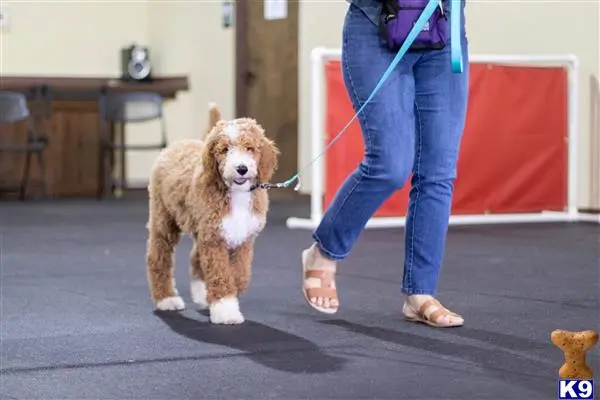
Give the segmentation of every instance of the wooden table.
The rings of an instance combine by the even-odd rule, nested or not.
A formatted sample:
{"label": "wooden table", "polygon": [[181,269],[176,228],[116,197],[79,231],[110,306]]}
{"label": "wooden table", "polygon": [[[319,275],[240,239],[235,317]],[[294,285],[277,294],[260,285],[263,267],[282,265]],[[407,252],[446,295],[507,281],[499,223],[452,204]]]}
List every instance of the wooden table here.
{"label": "wooden table", "polygon": [[[147,91],[160,94],[166,99],[174,99],[179,91],[187,91],[189,86],[187,77],[154,77],[152,81],[140,83],[123,81],[108,77],[45,77],[1,76],[0,81],[0,91],[17,91],[28,95],[33,99],[30,103],[37,128],[49,137],[49,145],[45,152],[46,169],[53,197],[96,197],[98,182],[99,134],[102,122],[99,117],[98,108],[98,100],[103,90],[120,91]],[[20,181],[25,159],[24,154],[15,154],[5,153],[0,156],[0,186],[13,186]],[[11,125],[0,125],[0,140],[23,143],[26,138],[26,123]],[[40,177],[35,158],[32,164],[29,193],[34,195],[42,192],[42,185],[33,185]],[[49,94],[47,102],[35,102],[32,94],[36,91]]]}

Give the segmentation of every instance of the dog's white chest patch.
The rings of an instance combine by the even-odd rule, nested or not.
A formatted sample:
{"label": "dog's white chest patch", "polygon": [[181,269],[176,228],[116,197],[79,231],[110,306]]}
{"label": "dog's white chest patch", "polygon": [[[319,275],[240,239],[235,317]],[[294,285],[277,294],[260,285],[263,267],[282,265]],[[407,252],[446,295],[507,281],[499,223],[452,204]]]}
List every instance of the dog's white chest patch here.
{"label": "dog's white chest patch", "polygon": [[221,233],[227,244],[230,249],[236,248],[245,242],[249,238],[254,235],[258,234],[263,227],[263,223],[259,217],[253,212],[252,205],[252,194],[246,191],[242,192],[232,192],[230,199],[231,203],[229,213],[223,218],[221,226]]}

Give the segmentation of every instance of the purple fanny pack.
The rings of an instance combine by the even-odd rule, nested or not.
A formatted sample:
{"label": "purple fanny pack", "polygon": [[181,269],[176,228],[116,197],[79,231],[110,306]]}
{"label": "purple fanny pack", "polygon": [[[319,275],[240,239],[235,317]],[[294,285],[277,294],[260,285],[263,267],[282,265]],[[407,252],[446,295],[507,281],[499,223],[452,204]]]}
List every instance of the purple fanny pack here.
{"label": "purple fanny pack", "polygon": [[[398,51],[406,39],[413,26],[422,13],[428,3],[428,0],[382,0],[383,4],[379,27],[381,36],[384,40],[391,51]],[[409,50],[411,51],[441,49],[445,47],[449,40],[450,34],[449,23],[447,17],[440,5],[428,20],[424,28],[418,35]]]}

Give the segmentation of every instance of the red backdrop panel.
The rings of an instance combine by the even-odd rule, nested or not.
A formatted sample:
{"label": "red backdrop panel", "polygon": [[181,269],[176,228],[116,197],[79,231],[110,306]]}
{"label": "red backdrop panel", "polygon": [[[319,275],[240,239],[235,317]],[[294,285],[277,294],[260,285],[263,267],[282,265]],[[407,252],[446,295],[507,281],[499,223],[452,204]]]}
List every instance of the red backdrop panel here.
{"label": "red backdrop panel", "polygon": [[[567,103],[566,71],[558,68],[513,67],[482,64],[470,64],[470,91],[466,125],[461,145],[452,214],[518,213],[548,210],[563,211],[566,205],[567,191]],[[336,191],[346,178],[356,167],[363,157],[363,140],[359,124],[356,120],[345,134],[332,146],[325,156],[326,169],[324,203],[325,208],[331,203]],[[354,112],[343,83],[340,62],[326,63],[326,83],[327,87],[326,120],[327,141],[331,140],[349,121]],[[410,179],[404,188],[389,198],[374,215],[379,217],[402,216],[406,214]]]}

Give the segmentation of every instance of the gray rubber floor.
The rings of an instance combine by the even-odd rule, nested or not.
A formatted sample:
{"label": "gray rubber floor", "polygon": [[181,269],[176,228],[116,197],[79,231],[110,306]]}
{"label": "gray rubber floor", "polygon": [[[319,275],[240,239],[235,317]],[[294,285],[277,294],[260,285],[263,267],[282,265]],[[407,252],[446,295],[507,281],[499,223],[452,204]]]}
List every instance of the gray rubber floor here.
{"label": "gray rubber floor", "polygon": [[[549,333],[556,328],[573,330],[598,329],[600,226],[589,224],[566,224],[451,228],[439,298],[466,318],[466,327],[438,330],[403,321],[401,317],[402,229],[366,231],[349,259],[341,265],[338,283],[343,308],[333,318],[315,313],[304,302],[300,290],[299,252],[310,243],[309,231],[289,231],[284,224],[285,216],[307,214],[305,206],[286,204],[274,206],[268,227],[257,243],[253,284],[241,302],[247,321],[243,326],[227,327],[209,325],[207,316],[190,308],[181,313],[155,314],[147,290],[144,266],[146,205],[143,200],[130,199],[119,201],[70,201],[50,203],[0,203],[1,263],[1,353],[0,398],[5,399],[521,399],[556,399],[557,373],[563,354],[549,342]],[[190,241],[184,238],[177,252],[177,279],[180,292],[189,303],[187,264]],[[594,369],[600,374],[599,344],[587,358]]]}

